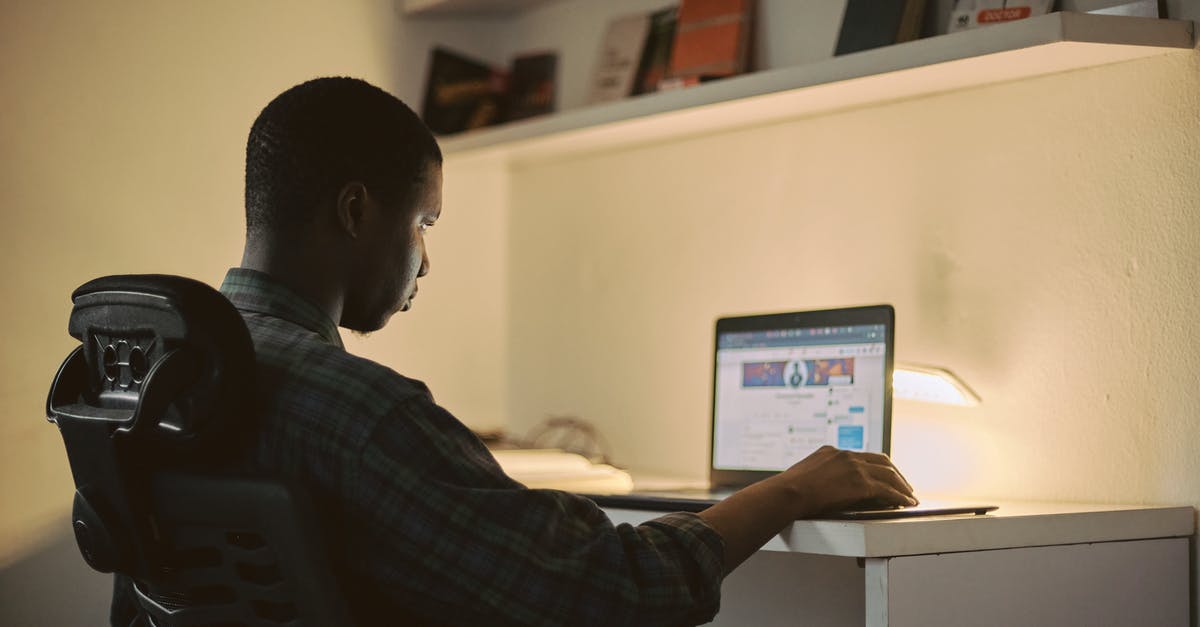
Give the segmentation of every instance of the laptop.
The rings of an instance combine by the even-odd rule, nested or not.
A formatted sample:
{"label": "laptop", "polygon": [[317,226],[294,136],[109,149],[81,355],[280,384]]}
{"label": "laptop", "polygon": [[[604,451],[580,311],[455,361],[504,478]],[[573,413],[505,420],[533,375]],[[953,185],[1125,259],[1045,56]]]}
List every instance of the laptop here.
{"label": "laptop", "polygon": [[[718,318],[716,323],[713,370],[709,490],[636,491],[626,494],[588,496],[604,507],[698,512],[743,487],[784,470],[822,446],[829,445],[848,450],[890,454],[895,320],[891,305],[872,306]],[[821,518],[870,519],[955,514],[982,514],[997,508],[993,505],[938,504],[911,507],[863,510],[826,514]]]}

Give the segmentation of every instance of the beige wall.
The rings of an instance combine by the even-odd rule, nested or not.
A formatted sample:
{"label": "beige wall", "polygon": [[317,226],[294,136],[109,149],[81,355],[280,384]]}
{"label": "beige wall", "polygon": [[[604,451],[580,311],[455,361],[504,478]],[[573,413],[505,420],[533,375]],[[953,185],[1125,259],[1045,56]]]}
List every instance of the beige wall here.
{"label": "beige wall", "polygon": [[[1200,478],[1193,446],[1200,441],[1200,343],[1194,324],[1200,268],[1200,63],[1195,52],[834,114],[721,135],[518,167],[511,175],[491,163],[448,163],[445,216],[430,238],[433,269],[414,311],[366,342],[350,338],[351,348],[429,381],[441,401],[473,426],[526,428],[549,413],[573,412],[600,424],[619,460],[647,470],[700,475],[704,466],[711,322],[718,314],[887,301],[898,307],[900,358],[952,367],[980,392],[985,404],[967,411],[897,403],[894,447],[897,459],[925,495],[1200,504]],[[40,419],[48,379],[73,342],[65,333],[69,290],[91,276],[117,272],[173,272],[215,283],[240,254],[242,144],[258,109],[279,90],[314,75],[360,75],[413,101],[422,80],[411,64],[445,24],[397,22],[389,0],[330,2],[45,2],[8,0],[0,10],[0,209],[3,311],[0,322],[10,335],[0,369],[0,564],[32,543],[70,504],[70,482],[57,433]],[[503,57],[512,44],[492,41],[489,23],[454,24],[442,37]]]}
{"label": "beige wall", "polygon": [[1156,58],[833,114],[748,130],[519,167],[511,182],[511,423],[519,430],[548,413],[575,413],[601,424],[621,461],[640,469],[702,476],[706,463],[712,322],[720,314],[890,302],[896,306],[898,359],[951,367],[981,394],[982,406],[963,409],[897,402],[893,454],[923,494],[1079,501],[1200,504],[1200,385],[1200,338],[1195,320],[1200,294],[1200,54],[1180,52]]}
{"label": "beige wall", "polygon": [[1200,308],[1200,53],[1194,51],[833,114],[746,130],[515,168],[510,198],[509,391],[511,428],[520,433],[549,414],[573,414],[595,422],[611,442],[617,461],[647,473],[705,475],[713,319],[723,314],[890,302],[897,308],[897,358],[952,368],[980,393],[984,403],[971,409],[898,401],[894,409],[893,456],[922,497],[1200,505],[1200,332],[1195,318]]}
{"label": "beige wall", "polygon": [[[240,261],[243,225],[241,212],[244,141],[252,120],[271,97],[293,84],[319,75],[345,74],[363,77],[415,103],[423,80],[423,52],[433,38],[489,48],[492,30],[486,22],[408,25],[397,20],[391,0],[316,1],[214,0],[205,2],[5,0],[0,5],[0,227],[3,234],[0,325],[9,336],[0,361],[0,566],[62,524],[73,490],[59,435],[43,418],[45,396],[53,373],[74,342],[66,333],[70,290],[91,277],[110,273],[161,272],[188,275],[216,285],[226,269]],[[504,402],[497,373],[504,355],[500,342],[503,317],[481,325],[462,324],[460,312],[474,308],[476,293],[500,300],[499,263],[477,271],[466,253],[443,259],[438,247],[495,256],[498,213],[481,204],[479,210],[450,214],[430,238],[438,283],[427,285],[410,324],[391,329],[380,341],[392,347],[381,360],[427,379],[435,389],[461,389],[457,379],[475,380],[422,338],[448,337],[447,328],[481,350],[472,367],[493,373],[465,394],[438,393],[446,405],[489,426],[497,426]],[[492,239],[474,245],[480,231]]]}

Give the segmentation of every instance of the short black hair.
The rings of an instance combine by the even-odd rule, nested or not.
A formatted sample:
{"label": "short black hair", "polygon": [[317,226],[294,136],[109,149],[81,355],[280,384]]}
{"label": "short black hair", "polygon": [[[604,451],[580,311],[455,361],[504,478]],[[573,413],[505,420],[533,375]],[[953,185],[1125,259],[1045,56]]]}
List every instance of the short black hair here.
{"label": "short black hair", "polygon": [[248,236],[287,231],[310,220],[313,208],[322,200],[333,200],[344,185],[355,180],[364,184],[370,192],[390,204],[406,202],[423,178],[429,164],[441,165],[443,156],[432,133],[408,106],[387,92],[358,78],[330,77],[311,80],[286,90],[264,107],[251,127],[246,150],[245,210]]}

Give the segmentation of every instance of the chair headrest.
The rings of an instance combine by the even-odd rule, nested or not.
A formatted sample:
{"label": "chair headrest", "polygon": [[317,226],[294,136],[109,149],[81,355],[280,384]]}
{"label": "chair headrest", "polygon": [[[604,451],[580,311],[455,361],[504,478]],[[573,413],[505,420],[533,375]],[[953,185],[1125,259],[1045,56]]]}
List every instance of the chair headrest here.
{"label": "chair headrest", "polygon": [[204,283],[183,277],[163,275],[122,275],[102,277],[85,283],[72,293],[73,307],[68,332],[81,341],[82,364],[69,368],[65,363],[51,394],[49,411],[54,414],[56,399],[73,404],[69,413],[92,412],[95,418],[110,421],[115,430],[134,434],[178,452],[193,452],[224,439],[251,412],[246,411],[252,392],[254,365],[253,345],[240,315],[224,296]]}

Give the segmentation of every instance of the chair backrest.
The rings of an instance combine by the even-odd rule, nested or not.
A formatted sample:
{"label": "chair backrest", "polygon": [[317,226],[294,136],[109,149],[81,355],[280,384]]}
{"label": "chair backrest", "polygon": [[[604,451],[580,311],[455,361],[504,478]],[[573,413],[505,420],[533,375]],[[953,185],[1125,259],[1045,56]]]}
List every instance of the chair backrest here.
{"label": "chair backrest", "polygon": [[166,627],[185,626],[330,625],[347,624],[341,596],[324,551],[311,498],[297,485],[253,473],[249,453],[254,431],[252,410],[254,354],[249,334],[236,309],[218,292],[196,280],[164,275],[103,276],[75,290],[69,332],[82,342],[61,365],[47,400],[47,417],[61,429],[76,486],[72,519],[79,550],[92,568],[129,577],[139,610],[138,623]]}

